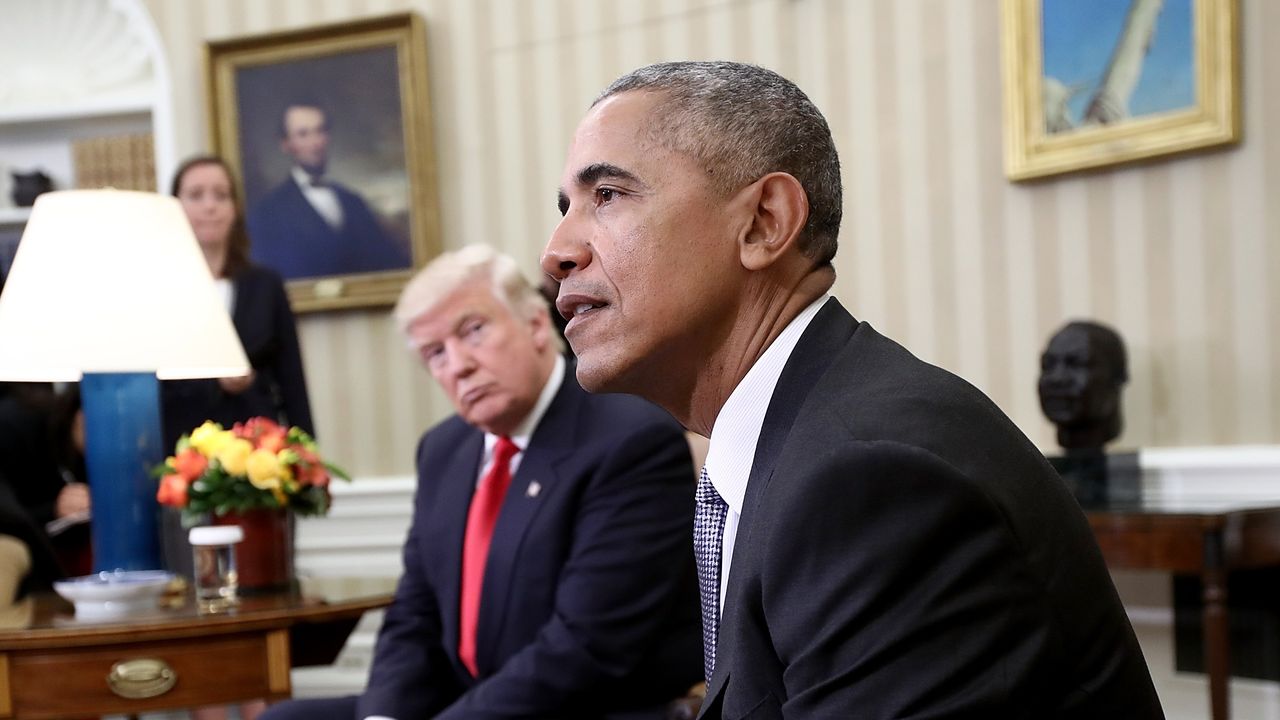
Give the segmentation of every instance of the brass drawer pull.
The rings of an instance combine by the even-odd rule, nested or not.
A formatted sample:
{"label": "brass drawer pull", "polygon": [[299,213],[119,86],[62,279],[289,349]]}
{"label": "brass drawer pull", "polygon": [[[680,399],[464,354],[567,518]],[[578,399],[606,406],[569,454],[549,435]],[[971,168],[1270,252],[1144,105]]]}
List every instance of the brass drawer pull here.
{"label": "brass drawer pull", "polygon": [[119,661],[113,665],[107,677],[107,683],[112,692],[121,697],[131,699],[142,699],[160,696],[168,691],[176,684],[177,673],[164,660],[148,658]]}

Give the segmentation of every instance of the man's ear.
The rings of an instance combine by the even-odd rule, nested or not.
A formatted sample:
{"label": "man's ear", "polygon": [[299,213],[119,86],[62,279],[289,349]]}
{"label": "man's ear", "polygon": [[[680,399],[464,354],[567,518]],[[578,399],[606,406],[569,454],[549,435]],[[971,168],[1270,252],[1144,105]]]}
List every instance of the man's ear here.
{"label": "man's ear", "polygon": [[766,175],[742,190],[748,194],[744,199],[753,214],[749,226],[740,239],[740,253],[743,266],[749,270],[762,270],[772,265],[794,248],[798,237],[808,219],[809,207],[806,193],[798,180],[788,173],[774,172]]}

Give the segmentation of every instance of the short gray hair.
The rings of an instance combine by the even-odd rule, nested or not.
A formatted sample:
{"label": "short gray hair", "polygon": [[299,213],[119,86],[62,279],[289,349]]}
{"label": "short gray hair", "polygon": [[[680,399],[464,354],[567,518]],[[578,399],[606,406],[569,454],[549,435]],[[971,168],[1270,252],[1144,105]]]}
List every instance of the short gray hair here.
{"label": "short gray hair", "polygon": [[442,253],[421,270],[406,284],[393,311],[396,324],[402,333],[407,333],[409,327],[417,318],[433,309],[448,296],[468,283],[479,281],[487,282],[496,297],[518,317],[530,318],[540,310],[547,310],[547,302],[519,270],[517,262],[511,257],[485,244],[471,244],[454,251]]}
{"label": "short gray hair", "polygon": [[839,161],[830,129],[823,115],[795,84],[772,71],[758,66],[731,62],[671,62],[645,66],[618,79],[602,92],[592,106],[611,96],[630,91],[654,92],[660,96],[657,112],[647,131],[661,146],[690,156],[701,164],[721,193],[731,193],[771,172],[785,172],[798,179],[809,201],[809,217],[799,237],[799,249],[819,265],[829,263],[835,255],[842,212],[842,192]]}

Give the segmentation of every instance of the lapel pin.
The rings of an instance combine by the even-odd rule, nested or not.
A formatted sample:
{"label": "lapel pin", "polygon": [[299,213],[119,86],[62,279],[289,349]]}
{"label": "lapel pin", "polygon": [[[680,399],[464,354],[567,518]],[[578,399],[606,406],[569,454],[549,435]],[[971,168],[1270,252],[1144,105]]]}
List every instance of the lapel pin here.
{"label": "lapel pin", "polygon": [[541,486],[539,482],[534,480],[528,484],[525,495],[529,498],[536,498],[539,494],[541,490]]}

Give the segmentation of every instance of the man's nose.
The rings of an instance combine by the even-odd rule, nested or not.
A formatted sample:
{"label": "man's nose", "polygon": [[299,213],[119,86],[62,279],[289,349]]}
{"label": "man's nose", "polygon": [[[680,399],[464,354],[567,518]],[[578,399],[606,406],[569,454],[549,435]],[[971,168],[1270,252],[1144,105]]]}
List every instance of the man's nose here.
{"label": "man's nose", "polygon": [[591,252],[588,244],[579,240],[572,219],[572,213],[563,217],[552,234],[541,258],[541,265],[544,271],[558,282],[564,281],[574,269],[581,270],[587,266],[591,259]]}
{"label": "man's nose", "polygon": [[474,356],[466,343],[452,339],[446,343],[446,371],[450,377],[457,379],[465,377],[472,373],[477,367]]}

